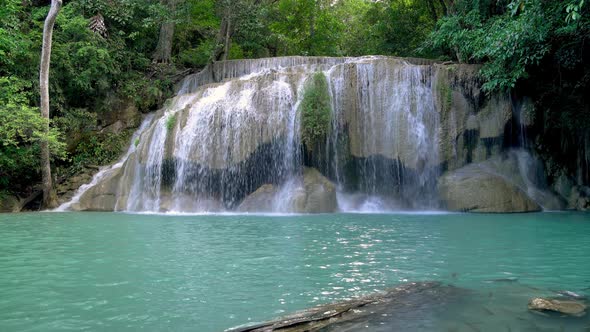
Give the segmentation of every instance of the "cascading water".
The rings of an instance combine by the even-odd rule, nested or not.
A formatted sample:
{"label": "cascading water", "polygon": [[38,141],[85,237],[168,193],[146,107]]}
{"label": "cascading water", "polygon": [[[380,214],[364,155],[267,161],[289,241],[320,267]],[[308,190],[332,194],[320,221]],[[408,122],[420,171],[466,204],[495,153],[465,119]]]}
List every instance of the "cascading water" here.
{"label": "cascading water", "polygon": [[145,117],[140,126],[134,133],[132,136],[130,145],[125,154],[118,162],[108,167],[102,169],[94,175],[90,183],[81,186],[76,192],[72,199],[56,208],[55,211],[67,211],[77,204],[84,193],[89,189],[97,185],[102,180],[108,176],[109,174],[121,169],[131,154],[135,152],[136,148],[136,142],[146,130],[153,119],[153,113]]}
{"label": "cascading water", "polygon": [[438,115],[434,102],[431,73],[428,67],[412,65],[397,59],[378,60],[368,59],[349,65],[334,66],[328,73],[333,103],[334,114],[332,124],[332,132],[328,140],[329,154],[332,158],[329,171],[342,189],[358,193],[352,197],[341,194],[341,207],[345,210],[379,210],[406,207],[435,207],[436,200],[434,191],[438,169]]}
{"label": "cascading water", "polygon": [[[435,207],[434,189],[439,168],[438,151],[439,121],[435,103],[432,66],[411,64],[405,60],[385,57],[339,58],[288,57],[280,58],[215,63],[202,72],[188,77],[180,84],[177,96],[168,102],[141,136],[137,148],[128,154],[118,174],[109,177],[88,197],[116,196],[114,210],[146,212],[174,211],[195,213],[234,210],[253,192],[262,189],[273,195],[267,212],[296,212],[295,205],[313,205],[314,201],[323,202],[317,195],[318,185],[304,178],[304,173],[325,184],[314,172],[304,170],[304,166],[317,168],[336,184],[340,209],[345,211],[356,210],[387,210],[404,208]],[[303,158],[302,151],[299,107],[307,81],[319,71],[327,77],[331,102],[331,123],[320,165],[311,164]],[[102,188],[107,188],[112,191],[105,195]]]}
{"label": "cascading water", "polygon": [[124,210],[133,211],[167,211],[200,212],[227,210],[236,207],[244,197],[266,183],[280,184],[294,176],[298,171],[299,160],[297,110],[298,91],[306,77],[305,72],[296,70],[281,74],[266,70],[260,73],[223,83],[208,85],[190,94],[181,95],[175,98],[159,120],[152,125],[150,136],[140,143],[138,156],[130,166],[136,169],[131,180],[131,189]]}

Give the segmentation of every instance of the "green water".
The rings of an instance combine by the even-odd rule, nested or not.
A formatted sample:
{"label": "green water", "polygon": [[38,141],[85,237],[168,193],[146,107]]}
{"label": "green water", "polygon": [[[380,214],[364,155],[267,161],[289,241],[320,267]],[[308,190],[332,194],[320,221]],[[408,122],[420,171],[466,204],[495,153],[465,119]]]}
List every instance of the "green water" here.
{"label": "green water", "polygon": [[471,290],[469,295],[437,316],[418,312],[397,328],[409,330],[556,330],[590,330],[590,318],[545,317],[529,313],[525,306],[531,296],[555,295],[554,291],[567,290],[590,295],[590,215],[579,213],[554,213],[507,215],[429,214],[278,216],[210,215],[192,216],[140,215],[105,213],[0,214],[0,331],[52,331],[75,330],[107,331],[130,330],[155,331],[219,331],[245,323],[262,321],[317,304],[354,297],[409,281],[438,280]]}

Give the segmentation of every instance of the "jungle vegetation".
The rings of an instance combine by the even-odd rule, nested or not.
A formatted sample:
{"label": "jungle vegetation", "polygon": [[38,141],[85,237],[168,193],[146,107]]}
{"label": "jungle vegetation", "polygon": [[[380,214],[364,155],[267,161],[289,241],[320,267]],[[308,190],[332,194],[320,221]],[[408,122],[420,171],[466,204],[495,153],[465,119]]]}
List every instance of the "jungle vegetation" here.
{"label": "jungle vegetation", "polygon": [[292,55],[357,56],[374,54],[431,58],[462,63],[482,64],[481,74],[485,91],[506,91],[516,96],[526,94],[534,97],[542,118],[540,132],[561,137],[544,143],[545,148],[559,151],[564,159],[575,147],[577,137],[588,134],[590,115],[588,108],[590,14],[586,0],[249,0],[65,0],[55,22],[49,78],[50,113],[48,122],[41,114],[39,73],[44,22],[50,9],[50,0],[0,0],[0,192],[23,196],[29,195],[39,189],[41,174],[40,152],[44,141],[49,145],[54,180],[73,175],[85,166],[109,163],[118,157],[129,138],[129,131],[103,131],[103,117],[124,105],[131,105],[144,113],[155,110],[171,95],[173,84],[186,73],[199,70],[212,61]]}

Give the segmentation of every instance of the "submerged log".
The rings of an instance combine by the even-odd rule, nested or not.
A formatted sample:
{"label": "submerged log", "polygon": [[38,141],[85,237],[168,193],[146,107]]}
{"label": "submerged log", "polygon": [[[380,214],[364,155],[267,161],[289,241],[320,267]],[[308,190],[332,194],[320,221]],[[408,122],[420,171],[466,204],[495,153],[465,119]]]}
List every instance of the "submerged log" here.
{"label": "submerged log", "polygon": [[378,322],[389,315],[410,310],[417,310],[423,306],[425,302],[438,305],[444,303],[454,294],[459,294],[459,288],[442,284],[438,282],[419,282],[405,284],[385,291],[364,296],[351,300],[322,305],[294,313],[268,322],[229,330],[229,332],[272,332],[276,331],[287,332],[296,332],[326,330],[332,331],[345,330],[350,331],[366,328],[368,322]]}

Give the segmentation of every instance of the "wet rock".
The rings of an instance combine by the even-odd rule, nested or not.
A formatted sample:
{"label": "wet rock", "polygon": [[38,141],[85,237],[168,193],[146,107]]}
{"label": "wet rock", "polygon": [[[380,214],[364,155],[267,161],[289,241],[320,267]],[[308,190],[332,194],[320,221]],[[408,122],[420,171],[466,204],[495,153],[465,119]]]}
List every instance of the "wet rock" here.
{"label": "wet rock", "polygon": [[101,181],[99,183],[88,190],[81,196],[79,202],[71,206],[71,209],[75,211],[114,211],[117,203],[117,193],[120,189],[122,172],[120,167],[109,174]]}
{"label": "wet rock", "polygon": [[568,208],[570,208],[571,203],[570,205],[569,199],[572,193],[572,191],[574,187],[573,181],[563,172],[561,172],[559,176],[556,179],[553,184],[553,188],[555,191],[557,193],[563,198],[567,201]]}
{"label": "wet rock", "polygon": [[303,182],[305,198],[301,200],[300,209],[307,213],[326,213],[335,212],[337,209],[336,188],[334,184],[320,173],[318,170],[311,168],[304,168]]}
{"label": "wet rock", "polygon": [[489,172],[484,168],[477,164],[472,164],[455,171],[446,174],[439,179],[438,190],[441,199],[448,209],[452,211],[499,213],[524,212],[540,211],[541,207],[525,194],[526,193],[500,176]]}
{"label": "wet rock", "polygon": [[[321,174],[318,170],[311,168],[304,168],[302,179],[284,188],[279,188],[271,184],[265,184],[244,199],[237,209],[239,212],[279,212],[306,213],[328,213],[335,212],[337,208],[336,190],[335,185]],[[278,203],[286,205],[277,209]]]}
{"label": "wet rock", "polygon": [[440,134],[439,147],[439,157],[444,165],[451,171],[472,162],[480,162],[501,151],[504,138],[504,129],[512,115],[512,104],[508,94],[497,94],[487,97],[481,93],[481,82],[478,77],[479,66],[457,65],[435,65],[435,98],[437,111],[439,115]]}
{"label": "wet rock", "polygon": [[84,170],[80,173],[68,178],[64,181],[56,186],[56,192],[58,196],[58,203],[61,204],[66,202],[70,200],[74,195],[77,190],[83,185],[92,181],[92,177],[97,170],[88,168]]}
{"label": "wet rock", "polygon": [[270,184],[264,184],[254,192],[245,198],[239,206],[237,210],[241,212],[250,212],[263,211],[270,212],[273,210],[274,198],[278,191],[274,185]]}
{"label": "wet rock", "polygon": [[559,210],[565,208],[565,201],[548,187],[543,166],[537,158],[528,151],[515,149],[492,157],[482,162],[470,164],[454,171],[448,172],[439,179],[439,192],[441,200],[447,205],[450,210],[461,211],[486,212],[526,212],[537,211],[541,209],[552,210]]}
{"label": "wet rock", "polygon": [[114,133],[119,133],[124,129],[137,127],[140,123],[141,119],[141,114],[137,107],[136,107],[134,99],[120,98],[113,95],[107,97],[104,102],[109,107],[105,107],[104,111],[98,113],[97,123],[103,128],[103,132]]}
{"label": "wet rock", "polygon": [[0,197],[0,213],[4,213],[19,212],[21,208],[21,205],[19,200],[18,197],[7,194],[2,194]]}
{"label": "wet rock", "polygon": [[590,210],[590,197],[584,187],[574,187],[571,192],[568,201],[568,208],[574,209],[580,211],[586,211]]}
{"label": "wet rock", "polygon": [[541,311],[551,311],[573,316],[581,316],[585,315],[586,305],[580,302],[571,300],[558,300],[546,298],[534,298],[529,301],[528,306],[528,310]]}
{"label": "wet rock", "polygon": [[[452,286],[447,286],[437,282],[419,282],[405,284],[379,293],[375,293],[352,300],[339,302],[318,306],[305,310],[268,322],[229,330],[231,332],[263,332],[280,331],[284,332],[323,331],[391,331],[402,330],[412,327],[407,318],[415,316],[417,311],[424,310],[430,312],[440,309],[452,301],[467,293],[463,290]],[[414,328],[424,330],[425,326],[421,325]],[[431,330],[439,326],[430,326]]]}

